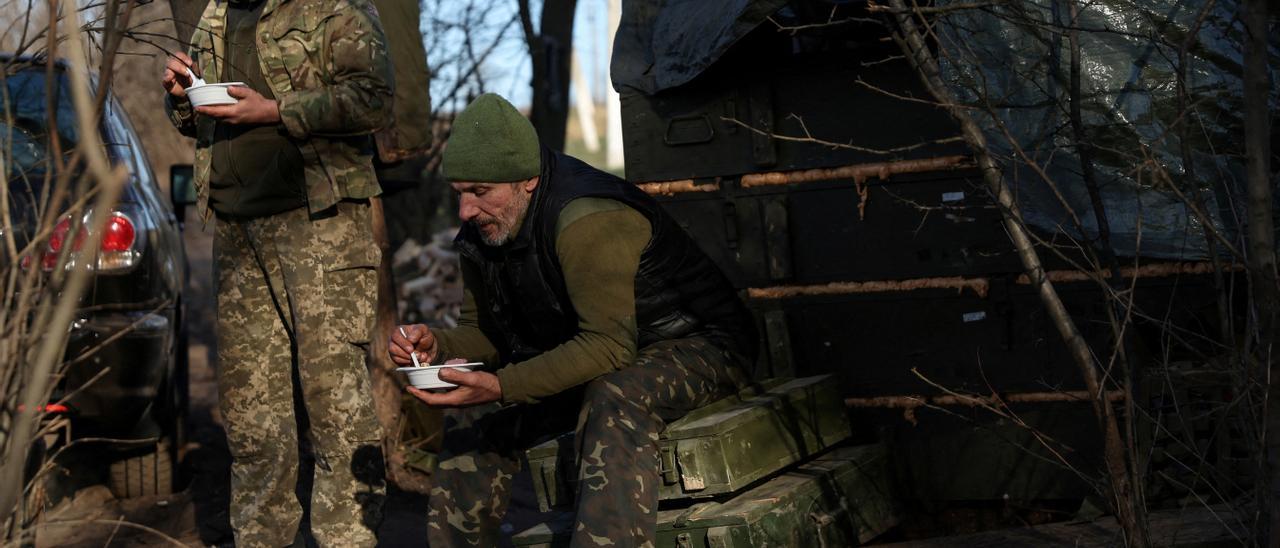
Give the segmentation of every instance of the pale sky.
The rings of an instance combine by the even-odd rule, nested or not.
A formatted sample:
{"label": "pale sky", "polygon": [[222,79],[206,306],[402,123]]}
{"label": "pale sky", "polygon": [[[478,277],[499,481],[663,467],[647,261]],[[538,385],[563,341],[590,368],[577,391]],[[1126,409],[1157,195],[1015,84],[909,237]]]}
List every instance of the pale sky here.
{"label": "pale sky", "polygon": [[[485,19],[487,25],[498,28],[511,21],[506,40],[495,49],[481,71],[487,91],[498,93],[506,97],[519,107],[527,107],[530,97],[530,63],[519,22],[515,0],[494,0],[489,3]],[[585,74],[597,102],[602,102],[607,88],[608,43],[607,36],[607,0],[578,0],[575,17],[574,46],[586,67]],[[461,40],[457,38],[433,45],[432,30],[432,18],[454,21],[462,18],[466,3],[453,0],[443,0],[438,3],[430,1],[422,2],[424,10],[421,25],[428,50],[429,62],[434,69],[449,57],[462,54]],[[438,102],[454,84],[455,78],[446,70],[445,74],[433,79],[432,88],[433,102]],[[475,38],[476,49],[487,45],[496,31],[490,31],[489,35]],[[541,1],[531,0],[536,29],[541,10]],[[444,12],[436,14],[430,12],[438,6]]]}

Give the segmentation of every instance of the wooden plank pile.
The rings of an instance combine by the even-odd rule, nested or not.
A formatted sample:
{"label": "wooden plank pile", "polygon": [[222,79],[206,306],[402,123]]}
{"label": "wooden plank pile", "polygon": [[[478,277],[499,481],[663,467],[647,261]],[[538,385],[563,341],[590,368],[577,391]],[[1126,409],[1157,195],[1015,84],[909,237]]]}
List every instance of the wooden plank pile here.
{"label": "wooden plank pile", "polygon": [[457,231],[455,227],[436,232],[427,243],[421,244],[411,238],[405,241],[393,255],[393,271],[397,286],[397,312],[401,323],[424,323],[430,326],[450,328],[456,326],[463,297],[463,284],[457,252],[453,248],[452,243]]}

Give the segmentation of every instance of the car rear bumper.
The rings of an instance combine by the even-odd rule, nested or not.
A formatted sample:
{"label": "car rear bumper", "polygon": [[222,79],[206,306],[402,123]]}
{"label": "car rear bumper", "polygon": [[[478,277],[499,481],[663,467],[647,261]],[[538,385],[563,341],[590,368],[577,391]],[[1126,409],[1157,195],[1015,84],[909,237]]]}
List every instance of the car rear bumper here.
{"label": "car rear bumper", "polygon": [[69,364],[57,399],[65,394],[70,396],[66,402],[72,422],[72,434],[74,438],[99,437],[130,440],[156,437],[162,433],[151,411],[171,369],[174,339],[173,310],[149,311],[100,311],[84,316],[73,325],[66,353]]}

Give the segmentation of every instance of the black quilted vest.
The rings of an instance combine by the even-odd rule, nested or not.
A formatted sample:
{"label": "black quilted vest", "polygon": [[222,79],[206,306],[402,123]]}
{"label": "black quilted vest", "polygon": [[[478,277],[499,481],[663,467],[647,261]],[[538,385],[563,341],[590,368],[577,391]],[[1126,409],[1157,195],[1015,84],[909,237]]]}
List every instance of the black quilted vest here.
{"label": "black quilted vest", "polygon": [[639,349],[658,341],[701,335],[751,361],[756,353],[756,331],[750,315],[723,274],[653,198],[624,180],[591,167],[578,159],[543,149],[540,180],[516,239],[501,247],[487,247],[469,222],[459,232],[455,244],[462,258],[477,265],[489,302],[486,332],[506,363],[523,361],[572,339],[578,333],[578,320],[567,291],[555,247],[556,223],[563,208],[572,200],[583,197],[607,198],[626,204],[643,214],[652,224],[652,237],[642,254],[634,285]]}

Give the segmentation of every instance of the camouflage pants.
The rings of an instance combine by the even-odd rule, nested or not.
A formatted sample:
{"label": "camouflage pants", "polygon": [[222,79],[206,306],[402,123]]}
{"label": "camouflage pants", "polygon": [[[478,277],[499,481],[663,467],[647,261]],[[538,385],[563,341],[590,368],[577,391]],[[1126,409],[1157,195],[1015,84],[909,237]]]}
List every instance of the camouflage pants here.
{"label": "camouflage pants", "polygon": [[577,521],[572,541],[573,546],[652,546],[656,527],[660,465],[657,440],[666,423],[736,391],[745,378],[740,357],[698,337],[656,343],[640,350],[634,364],[591,381],[583,389],[566,392],[537,404],[502,407],[496,404],[446,411],[444,442],[429,501],[429,546],[497,546],[500,522],[506,513],[513,477],[522,467],[523,449],[568,430],[577,416],[575,438],[578,467]]}
{"label": "camouflage pants", "polygon": [[309,437],[316,459],[311,505],[312,533],[322,546],[373,546],[385,491],[379,427],[374,414],[363,345],[367,345],[374,317],[378,250],[372,242],[369,205],[343,201],[330,215],[311,218],[304,208],[260,219],[217,222],[214,246],[217,287],[217,336],[220,405],[232,458],[230,518],[238,546],[284,546],[292,543],[303,513],[295,494],[299,462],[294,403],[295,378],[309,424]]}

